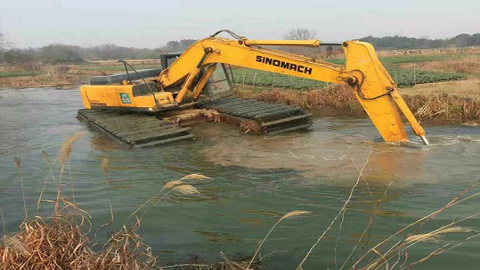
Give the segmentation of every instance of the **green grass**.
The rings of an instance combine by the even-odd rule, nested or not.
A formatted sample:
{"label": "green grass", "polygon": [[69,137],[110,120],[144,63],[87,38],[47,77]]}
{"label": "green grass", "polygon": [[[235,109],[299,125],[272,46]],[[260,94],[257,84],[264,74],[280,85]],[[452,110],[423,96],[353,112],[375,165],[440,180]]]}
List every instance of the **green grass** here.
{"label": "green grass", "polygon": [[13,77],[30,76],[39,75],[45,73],[42,71],[36,71],[38,72],[30,71],[2,71],[4,72],[0,72],[0,78]]}
{"label": "green grass", "polygon": [[[295,77],[287,75],[271,73],[271,72],[240,68],[233,70],[235,84],[243,84],[264,87],[268,87],[292,89],[316,89],[326,87],[328,83],[314,80]],[[387,66],[387,70],[399,87],[412,86],[418,84],[457,80],[465,79],[466,75],[455,73],[447,73],[409,69],[405,69],[391,66]]]}

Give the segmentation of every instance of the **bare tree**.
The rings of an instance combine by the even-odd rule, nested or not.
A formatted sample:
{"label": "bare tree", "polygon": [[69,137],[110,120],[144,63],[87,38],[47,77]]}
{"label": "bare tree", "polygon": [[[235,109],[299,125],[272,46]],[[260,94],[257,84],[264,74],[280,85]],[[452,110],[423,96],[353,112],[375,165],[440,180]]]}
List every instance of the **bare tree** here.
{"label": "bare tree", "polygon": [[0,51],[4,50],[5,49],[10,46],[10,44],[7,40],[4,34],[2,33],[1,24],[0,25]]}
{"label": "bare tree", "polygon": [[306,40],[315,39],[317,38],[317,34],[315,31],[304,28],[297,28],[299,29],[294,29],[288,32],[284,37],[284,39],[289,40]]}
{"label": "bare tree", "polygon": [[0,32],[0,50],[3,50],[5,48],[6,44],[5,38],[3,34]]}
{"label": "bare tree", "polygon": [[[317,39],[317,35],[315,31],[304,28],[297,28],[299,29],[294,29],[290,31],[285,35],[284,34],[284,39],[289,40],[306,40]],[[310,57],[317,57],[320,52],[321,51],[317,48],[301,47],[284,47],[283,50],[291,53],[298,54]]]}

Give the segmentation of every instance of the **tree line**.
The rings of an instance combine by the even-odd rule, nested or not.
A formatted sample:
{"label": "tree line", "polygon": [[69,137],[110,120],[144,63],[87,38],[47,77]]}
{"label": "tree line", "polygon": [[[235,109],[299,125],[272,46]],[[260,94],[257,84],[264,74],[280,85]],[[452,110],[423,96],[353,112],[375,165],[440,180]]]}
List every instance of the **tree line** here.
{"label": "tree line", "polygon": [[[197,40],[193,39],[186,39],[169,41],[163,46],[151,49],[145,48],[124,47],[113,44],[108,44],[90,47],[82,47],[73,45],[53,44],[39,48],[31,48],[23,49],[11,47],[0,32],[0,63],[7,64],[44,63],[52,64],[69,63],[80,63],[86,60],[132,59],[150,59],[159,58],[160,54],[168,52],[176,52],[185,50]],[[480,32],[472,35],[466,34],[461,34],[451,38],[441,39],[416,38],[400,36],[396,36],[376,37],[370,36],[359,39],[368,42],[378,49],[405,49],[430,48],[480,46]],[[317,39],[317,32],[307,29],[294,29],[285,34],[283,39],[293,39],[297,40],[306,39]],[[277,48],[279,49],[309,56],[313,56],[318,54],[318,49],[312,48],[299,48],[291,47],[289,48]]]}
{"label": "tree line", "polygon": [[370,36],[362,38],[359,40],[371,43],[375,48],[386,49],[407,49],[444,48],[455,47],[459,48],[461,47],[476,46],[480,46],[480,32],[472,35],[466,34],[461,34],[451,38],[443,39],[414,38],[410,37],[401,36],[395,35],[397,36],[376,37]]}
{"label": "tree line", "polygon": [[170,41],[164,46],[152,49],[146,48],[125,47],[112,44],[107,44],[90,47],[82,47],[73,45],[57,44],[52,44],[38,48],[28,48],[24,49],[16,48],[11,48],[8,46],[2,46],[0,38],[0,63],[9,64],[21,64],[34,62],[54,64],[67,63],[80,63],[86,60],[130,59],[150,59],[159,58],[160,54],[168,52],[173,52],[182,51],[186,49],[197,40],[191,39],[184,39],[177,41]]}

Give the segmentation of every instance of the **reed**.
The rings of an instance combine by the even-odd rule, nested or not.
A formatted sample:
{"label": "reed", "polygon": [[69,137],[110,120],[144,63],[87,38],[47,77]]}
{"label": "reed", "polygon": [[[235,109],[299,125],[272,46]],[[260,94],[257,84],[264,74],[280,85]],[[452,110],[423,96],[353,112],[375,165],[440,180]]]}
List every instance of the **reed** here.
{"label": "reed", "polygon": [[[136,217],[132,225],[123,224],[119,230],[113,232],[110,238],[104,244],[96,243],[89,237],[91,230],[91,216],[72,202],[67,199],[60,186],[62,177],[72,153],[74,143],[82,137],[83,133],[77,133],[66,139],[53,163],[44,151],[44,157],[49,166],[48,174],[54,179],[52,167],[58,163],[58,184],[53,215],[47,218],[43,218],[37,215],[29,220],[21,175],[21,162],[19,158],[14,159],[19,173],[24,201],[25,220],[21,224],[18,232],[9,234],[4,233],[0,240],[0,270],[33,269],[52,269],[65,270],[96,269],[100,270],[107,269],[111,270],[120,269],[147,270],[156,268],[156,259],[150,247],[144,243],[138,232],[141,220],[136,214],[145,204],[132,213],[131,217]],[[187,195],[199,194],[199,191],[187,182],[192,181],[201,181],[211,178],[198,174],[190,174],[179,180],[173,180],[164,185],[160,192],[166,192],[160,199],[166,196],[171,192]],[[103,158],[101,164],[108,188],[108,176],[109,162],[107,158]],[[44,189],[48,182],[46,177],[37,204],[37,213],[41,203]],[[112,220],[104,226],[113,225],[113,209],[110,204],[111,216]],[[100,251],[93,251],[93,246],[101,246]],[[0,211],[4,230],[3,213]]]}
{"label": "reed", "polygon": [[277,221],[262,240],[259,242],[258,247],[256,251],[252,257],[249,263],[245,269],[249,269],[252,264],[259,253],[263,245],[268,237],[279,224],[284,220],[296,216],[309,214],[312,212],[306,211],[296,210],[290,212],[286,214]]}
{"label": "reed", "polygon": [[[323,111],[338,112],[335,114],[342,114],[358,116],[366,116],[366,114],[352,91],[348,86],[340,85],[335,85],[319,90],[313,90],[302,93],[295,91],[280,90],[266,91],[259,93],[251,93],[240,91],[240,95],[244,97],[270,103],[279,103],[289,105],[296,105],[308,109],[321,112]],[[419,120],[442,120],[466,122],[474,120],[480,120],[480,96],[473,97],[468,97],[445,94],[433,95],[418,94],[412,95],[404,94],[403,97],[408,106]]]}

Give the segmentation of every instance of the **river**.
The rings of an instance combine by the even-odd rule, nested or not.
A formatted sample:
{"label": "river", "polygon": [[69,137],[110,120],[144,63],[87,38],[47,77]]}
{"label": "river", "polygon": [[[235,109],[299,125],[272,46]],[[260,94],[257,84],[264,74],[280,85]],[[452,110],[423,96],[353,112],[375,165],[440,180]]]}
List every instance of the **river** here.
{"label": "river", "polygon": [[[378,201],[390,186],[376,216],[369,242],[377,243],[412,222],[439,209],[480,177],[480,129],[475,127],[445,126],[425,126],[431,146],[422,146],[417,139],[401,144],[384,143],[368,119],[316,117],[310,130],[269,137],[244,134],[237,128],[223,123],[206,123],[193,126],[192,131],[197,137],[196,141],[176,143],[168,146],[140,149],[127,148],[92,130],[76,118],[77,109],[83,108],[78,90],[25,89],[0,91],[0,206],[5,219],[7,232],[16,232],[24,216],[21,188],[13,157],[20,157],[26,200],[30,216],[35,212],[35,205],[48,171],[42,150],[54,158],[65,139],[77,131],[86,131],[86,135],[76,142],[67,170],[68,180],[63,186],[64,195],[70,196],[72,177],[76,203],[92,215],[94,229],[110,220],[109,202],[112,202],[117,230],[128,215],[162,188],[163,184],[192,173],[201,173],[214,179],[197,185],[201,195],[189,196],[173,195],[154,205],[148,206],[140,231],[157,256],[160,265],[171,265],[196,258],[208,262],[220,261],[220,250],[231,258],[253,254],[259,241],[282,215],[293,210],[312,211],[310,215],[284,220],[273,232],[264,245],[262,255],[278,250],[266,258],[263,263],[269,269],[294,269],[320,234],[326,229],[343,205],[357,179],[359,169],[367,162],[363,176],[368,181],[371,194],[362,180],[357,187],[347,210],[341,232],[337,223],[317,247],[305,265],[305,269],[335,269],[335,245],[339,245],[336,256],[339,267],[351,251],[372,215],[371,197]],[[420,265],[417,269],[478,269],[480,242],[475,238]],[[474,198],[446,210],[422,229],[422,234],[479,211],[479,200]],[[447,234],[441,243],[418,243],[409,252],[409,261],[417,260],[450,241],[460,241],[473,234]],[[49,180],[44,196],[46,200],[56,198],[56,184]],[[108,188],[100,165],[103,156],[109,159]],[[480,219],[474,218],[459,225],[480,229]],[[52,205],[45,201],[40,211],[45,215],[51,213]],[[107,237],[110,229],[103,229],[98,236],[99,241]]]}

